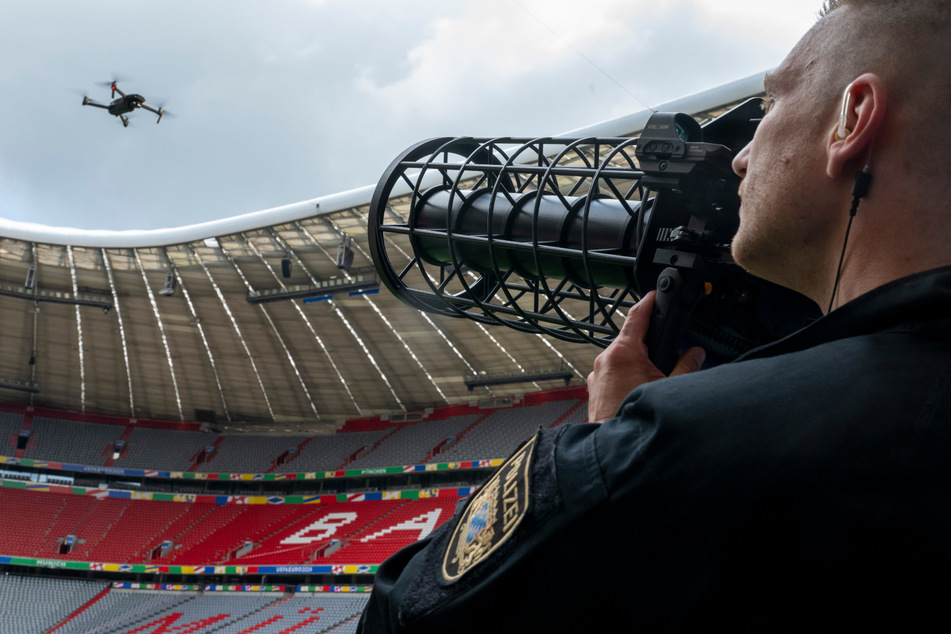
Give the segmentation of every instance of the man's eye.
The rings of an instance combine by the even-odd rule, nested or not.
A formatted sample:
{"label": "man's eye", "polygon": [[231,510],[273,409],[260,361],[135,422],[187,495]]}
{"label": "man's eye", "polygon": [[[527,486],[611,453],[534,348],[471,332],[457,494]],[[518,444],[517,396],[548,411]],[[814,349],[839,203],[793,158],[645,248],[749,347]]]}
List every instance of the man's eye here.
{"label": "man's eye", "polygon": [[774,104],[774,100],[770,97],[766,97],[761,100],[761,104],[760,106],[764,113],[768,113]]}

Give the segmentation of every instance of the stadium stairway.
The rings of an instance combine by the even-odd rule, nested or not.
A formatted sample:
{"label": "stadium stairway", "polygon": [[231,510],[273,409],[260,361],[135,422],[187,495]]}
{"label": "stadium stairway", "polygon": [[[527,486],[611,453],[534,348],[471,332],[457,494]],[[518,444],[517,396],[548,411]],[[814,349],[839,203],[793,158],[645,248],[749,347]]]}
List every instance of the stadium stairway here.
{"label": "stadium stairway", "polygon": [[[252,619],[263,611],[272,609],[284,603],[293,597],[293,590],[275,601],[262,606],[248,614],[243,616],[232,624],[237,625],[242,620],[248,620]],[[282,614],[277,614],[249,627],[241,630],[236,634],[251,634],[276,622],[284,618]]]}
{"label": "stadium stairway", "polygon": [[370,446],[368,447],[365,446],[352,454],[340,465],[339,469],[346,469],[347,466],[359,458],[365,457],[371,453],[389,438],[401,430],[399,428],[395,428],[389,432]]}
{"label": "stadium stairway", "polygon": [[[352,540],[358,536],[370,530],[372,527],[384,524],[386,520],[400,509],[405,504],[400,504],[394,506],[362,528],[352,532],[340,538],[339,542],[335,547],[331,553],[327,553],[325,549],[316,549],[308,560],[308,563],[312,563],[319,558],[327,559],[337,552],[349,546]],[[355,562],[358,563],[370,563],[368,562]]]}
{"label": "stadium stairway", "polygon": [[[125,634],[133,634],[147,629],[150,625],[157,624],[157,619],[162,619],[162,614],[172,610],[198,598],[198,594],[184,595],[181,600],[168,604],[157,606],[155,610],[147,611],[138,618],[127,623],[105,630],[104,634],[117,634],[121,632]],[[135,629],[128,629],[131,627]]]}
{"label": "stadium stairway", "polygon": [[[115,444],[105,447],[102,455],[106,456],[106,460],[104,466],[109,467],[113,467],[116,459],[114,455],[116,445]],[[135,428],[131,425],[127,425],[119,439],[117,440],[127,444],[133,433]],[[123,445],[119,458],[123,457],[128,454],[129,448],[127,445]]]}
{"label": "stadium stairway", "polygon": [[456,435],[451,443],[441,443],[428,452],[424,462],[428,463],[437,455],[455,446],[461,439],[494,413],[494,409],[480,417],[470,425]]}
{"label": "stadium stairway", "polygon": [[579,400],[579,402],[572,407],[549,426],[552,430],[562,424],[576,413],[581,408],[587,405],[588,401],[586,400]]}
{"label": "stadium stairway", "polygon": [[[30,431],[31,429],[33,418],[33,412],[32,407],[28,407],[26,412],[24,413],[22,422],[19,428],[23,431]],[[17,448],[14,453],[15,457],[19,459],[25,457],[25,449]],[[31,434],[31,436],[27,444],[27,448],[32,448],[36,444],[36,440]]]}
{"label": "stadium stairway", "polygon": [[84,604],[68,616],[61,622],[47,632],[46,634],[51,634],[64,626],[94,605],[104,597],[111,591],[111,586],[106,586],[105,588]]}
{"label": "stadium stairway", "polygon": [[187,471],[190,472],[196,472],[199,468],[202,465],[213,461],[218,454],[219,447],[224,441],[226,437],[220,434],[212,443],[213,450],[210,454],[206,454],[205,449],[202,449],[190,458],[191,463]]}
{"label": "stadium stairway", "polygon": [[282,537],[286,534],[292,534],[304,526],[306,522],[311,521],[314,515],[325,511],[326,507],[315,505],[315,507],[290,523],[279,527],[267,534],[255,540],[253,549],[241,557],[229,560],[228,564],[239,564],[248,563],[248,560],[266,556],[272,558],[267,560],[270,563],[287,563],[294,564],[306,560],[299,555],[285,562],[285,561],[273,558],[289,552],[295,554],[302,553],[310,548],[297,546],[281,550],[279,543],[273,538]]}
{"label": "stadium stairway", "polygon": [[181,540],[177,544],[177,548],[163,556],[152,560],[156,563],[183,564],[192,564],[201,565],[214,560],[215,553],[224,547],[210,539],[218,532],[222,530],[237,519],[240,515],[248,511],[249,507],[237,505],[215,506],[213,513],[209,514],[204,520],[182,535]]}
{"label": "stadium stairway", "polygon": [[313,440],[313,437],[308,437],[298,444],[294,453],[288,455],[289,451],[282,454],[273,460],[265,473],[273,473],[278,466],[282,466],[292,462],[300,456],[305,446]]}

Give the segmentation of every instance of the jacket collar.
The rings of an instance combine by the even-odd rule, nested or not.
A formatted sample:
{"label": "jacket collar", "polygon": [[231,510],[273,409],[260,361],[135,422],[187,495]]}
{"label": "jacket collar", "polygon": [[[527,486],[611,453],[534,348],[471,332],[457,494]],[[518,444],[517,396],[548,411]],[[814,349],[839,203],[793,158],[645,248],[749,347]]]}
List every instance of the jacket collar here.
{"label": "jacket collar", "polygon": [[922,272],[884,284],[856,298],[794,333],[776,342],[755,349],[739,357],[737,361],[755,358],[764,358],[801,350],[839,339],[885,331],[918,332],[935,338],[951,340],[951,265]]}

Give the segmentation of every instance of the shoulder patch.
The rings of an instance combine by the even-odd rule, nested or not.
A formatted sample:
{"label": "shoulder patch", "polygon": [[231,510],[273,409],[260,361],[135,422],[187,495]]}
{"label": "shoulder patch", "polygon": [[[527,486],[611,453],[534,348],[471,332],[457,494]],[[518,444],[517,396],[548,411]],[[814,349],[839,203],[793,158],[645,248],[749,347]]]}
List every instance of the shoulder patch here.
{"label": "shoulder patch", "polygon": [[485,559],[508,539],[526,515],[529,498],[530,469],[535,441],[533,437],[504,463],[494,475],[477,491],[455,529],[443,557],[442,574],[445,581],[454,582]]}

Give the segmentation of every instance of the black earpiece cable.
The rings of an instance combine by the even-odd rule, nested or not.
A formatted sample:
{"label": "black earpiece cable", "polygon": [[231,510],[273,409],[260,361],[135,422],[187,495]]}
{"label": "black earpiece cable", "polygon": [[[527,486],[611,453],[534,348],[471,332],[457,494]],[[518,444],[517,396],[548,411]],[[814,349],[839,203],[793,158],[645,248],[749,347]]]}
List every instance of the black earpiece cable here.
{"label": "black earpiece cable", "polygon": [[870,144],[868,156],[865,166],[861,171],[857,172],[852,187],[851,192],[853,197],[851,207],[849,213],[849,219],[837,269],[834,285],[828,308],[827,313],[832,311],[833,305],[840,279],[841,272],[851,227],[859,205],[860,199],[867,195],[871,181],[871,175],[869,171],[871,152],[871,144]]}

